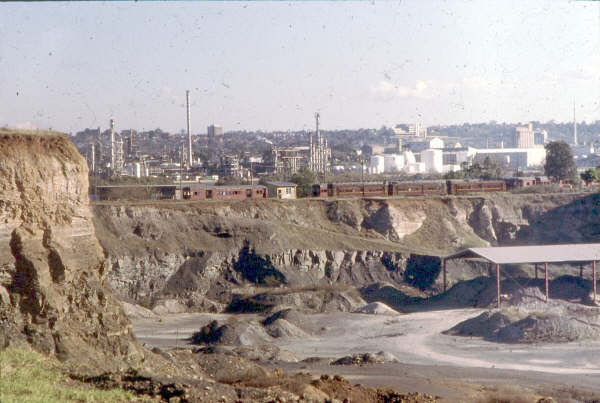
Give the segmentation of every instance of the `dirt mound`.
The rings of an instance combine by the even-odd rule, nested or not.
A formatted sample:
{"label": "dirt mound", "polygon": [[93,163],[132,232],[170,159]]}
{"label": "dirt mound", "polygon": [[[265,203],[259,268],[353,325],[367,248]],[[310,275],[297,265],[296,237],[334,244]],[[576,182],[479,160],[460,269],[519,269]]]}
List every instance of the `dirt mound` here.
{"label": "dirt mound", "polygon": [[488,340],[494,340],[499,329],[511,324],[516,319],[508,317],[505,313],[499,312],[487,311],[476,317],[467,320],[460,323],[443,333],[450,335],[483,337]]}
{"label": "dirt mound", "polygon": [[239,356],[249,360],[260,362],[273,361],[298,362],[299,360],[298,356],[291,352],[280,348],[272,344],[270,345],[264,345],[248,347],[238,347],[232,350],[232,352]]}
{"label": "dirt mound", "polygon": [[280,319],[265,327],[266,330],[269,335],[275,338],[279,338],[283,337],[290,338],[302,338],[311,337],[306,332],[288,321],[284,319]]}
{"label": "dirt mound", "polygon": [[203,327],[197,332],[193,334],[189,341],[193,344],[215,344],[239,346],[247,346],[263,344],[270,342],[272,338],[265,330],[261,324],[255,321],[233,320],[220,326],[219,321],[213,321]]}
{"label": "dirt mound", "polygon": [[395,315],[399,313],[385,304],[380,302],[373,302],[363,306],[352,312],[359,313],[379,315]]}
{"label": "dirt mound", "polygon": [[354,289],[329,287],[325,286],[308,287],[285,289],[278,289],[271,291],[250,296],[242,295],[234,295],[231,303],[227,309],[228,312],[239,313],[255,313],[272,312],[279,310],[283,307],[288,307],[311,312],[350,312],[366,303]]}
{"label": "dirt mound", "polygon": [[139,318],[158,318],[158,315],[152,311],[139,305],[127,303],[128,302],[121,302],[125,313],[130,319]]}
{"label": "dirt mound", "polygon": [[398,393],[388,389],[375,389],[369,388],[359,385],[354,385],[338,375],[331,377],[323,374],[320,379],[312,382],[313,386],[326,394],[332,399],[339,401],[358,402],[398,402],[415,403],[436,402],[440,398],[426,394],[416,393],[408,393],[406,394]]}
{"label": "dirt mound", "polygon": [[398,312],[404,312],[411,307],[423,304],[426,300],[426,295],[415,288],[405,285],[395,285],[388,283],[374,283],[360,289],[361,296],[369,303],[376,302],[381,302]]}
{"label": "dirt mound", "polygon": [[485,340],[507,343],[564,342],[589,339],[595,339],[600,337],[600,308],[584,306],[559,300],[549,300],[547,304],[543,295],[537,288],[527,288],[514,294],[510,300],[512,305],[501,310],[489,311],[460,323],[444,333],[454,335],[483,337]]}
{"label": "dirt mound", "polygon": [[279,327],[278,322],[285,321],[288,325],[294,326],[294,328],[299,330],[303,333],[297,333],[295,337],[299,337],[308,336],[316,330],[309,319],[307,314],[302,313],[295,309],[289,308],[278,311],[268,317],[262,322],[266,329]]}
{"label": "dirt mound", "polygon": [[140,362],[144,353],[130,332],[130,323],[121,306],[105,283],[107,271],[104,254],[96,238],[88,196],[88,171],[86,163],[65,134],[50,133],[22,134],[0,129],[0,188],[2,192],[0,204],[0,330],[0,345],[27,343],[39,351],[54,354],[62,360],[95,370],[102,368],[108,370],[122,366],[125,360],[130,363]]}
{"label": "dirt mound", "polygon": [[398,362],[397,358],[390,353],[381,351],[377,353],[371,353],[355,354],[351,356],[346,356],[331,362],[330,365],[357,365],[361,366],[365,364],[376,364],[388,362]]}

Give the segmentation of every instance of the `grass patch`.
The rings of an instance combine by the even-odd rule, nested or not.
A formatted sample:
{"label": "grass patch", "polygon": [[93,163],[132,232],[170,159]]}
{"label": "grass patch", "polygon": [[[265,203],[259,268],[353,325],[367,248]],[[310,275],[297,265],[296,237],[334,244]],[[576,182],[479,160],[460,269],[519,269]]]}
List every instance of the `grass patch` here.
{"label": "grass patch", "polygon": [[0,351],[0,399],[1,403],[32,402],[56,403],[61,402],[114,402],[153,401],[147,398],[137,396],[120,389],[104,390],[96,389],[76,381],[71,380],[61,369],[61,365],[59,361],[36,352],[19,348],[11,348]]}

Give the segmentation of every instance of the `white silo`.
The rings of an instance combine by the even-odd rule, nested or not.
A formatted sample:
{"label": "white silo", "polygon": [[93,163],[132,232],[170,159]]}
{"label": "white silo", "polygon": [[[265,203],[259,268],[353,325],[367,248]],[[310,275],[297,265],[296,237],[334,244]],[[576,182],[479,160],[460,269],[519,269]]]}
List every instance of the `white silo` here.
{"label": "white silo", "polygon": [[391,173],[398,172],[402,170],[404,166],[404,159],[402,155],[392,154],[384,155],[384,173]]}
{"label": "white silo", "polygon": [[414,164],[416,163],[416,159],[412,151],[404,151],[403,154],[405,165],[409,165]]}
{"label": "white silo", "polygon": [[443,170],[443,154],[442,150],[438,149],[428,149],[421,152],[421,162],[425,164],[425,170],[430,173],[441,173]]}
{"label": "white silo", "polygon": [[384,172],[385,163],[384,156],[380,155],[375,155],[370,157],[370,172],[373,174],[379,174]]}

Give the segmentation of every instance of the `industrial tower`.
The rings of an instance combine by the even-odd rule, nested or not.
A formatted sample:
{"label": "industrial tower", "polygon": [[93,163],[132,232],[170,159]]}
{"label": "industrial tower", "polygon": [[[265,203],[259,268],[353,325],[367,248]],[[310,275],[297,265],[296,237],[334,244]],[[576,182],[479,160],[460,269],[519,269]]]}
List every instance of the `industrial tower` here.
{"label": "industrial tower", "polygon": [[123,154],[123,140],[115,140],[114,124],[114,120],[112,118],[110,121],[110,130],[111,152],[111,176],[119,176],[122,174],[124,165]]}
{"label": "industrial tower", "polygon": [[320,114],[315,112],[316,130],[314,134],[312,133],[309,134],[309,169],[316,173],[323,174],[327,172],[328,168],[328,164],[331,152],[329,148],[328,149],[327,139],[321,135],[319,124]]}

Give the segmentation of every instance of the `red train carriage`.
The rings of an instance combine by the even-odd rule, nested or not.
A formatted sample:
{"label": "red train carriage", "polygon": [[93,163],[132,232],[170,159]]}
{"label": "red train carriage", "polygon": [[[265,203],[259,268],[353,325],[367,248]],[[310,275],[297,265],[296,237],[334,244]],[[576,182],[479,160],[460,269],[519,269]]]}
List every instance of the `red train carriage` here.
{"label": "red train carriage", "polygon": [[379,183],[373,182],[368,183],[330,183],[327,185],[328,193],[328,197],[380,197],[387,196],[386,186],[383,182]]}
{"label": "red train carriage", "polygon": [[502,180],[476,181],[452,180],[447,180],[447,190],[448,194],[457,195],[461,195],[475,193],[481,193],[502,192],[506,191],[506,182]]}
{"label": "red train carriage", "polygon": [[435,195],[441,195],[446,194],[446,186],[445,182],[439,181],[428,181],[424,182],[391,182],[388,187],[388,196],[412,196]]}
{"label": "red train carriage", "polygon": [[312,197],[328,197],[328,188],[327,184],[313,184],[312,189]]}
{"label": "red train carriage", "polygon": [[240,200],[260,198],[267,198],[267,189],[263,186],[209,186],[198,184],[193,184],[183,188],[182,191],[184,199],[193,200]]}

